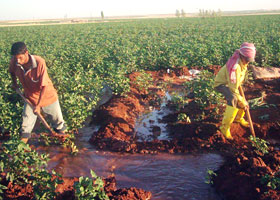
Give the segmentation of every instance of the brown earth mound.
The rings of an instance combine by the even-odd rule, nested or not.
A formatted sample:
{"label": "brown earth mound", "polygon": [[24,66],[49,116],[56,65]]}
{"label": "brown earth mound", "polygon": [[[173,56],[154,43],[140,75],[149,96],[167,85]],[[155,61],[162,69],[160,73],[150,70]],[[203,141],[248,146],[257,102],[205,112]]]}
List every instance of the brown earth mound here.
{"label": "brown earth mound", "polygon": [[[179,152],[187,152],[207,148],[212,148],[214,143],[220,143],[224,141],[215,124],[201,123],[171,125],[173,124],[174,115],[170,115],[163,120],[170,125],[172,140],[156,140],[149,142],[137,142],[134,135],[134,129],[136,120],[140,113],[144,110],[145,106],[148,102],[153,100],[156,101],[147,95],[148,91],[139,91],[134,83],[139,73],[134,73],[130,75],[131,85],[131,90],[127,95],[127,97],[121,97],[117,96],[112,99],[106,104],[101,107],[94,115],[94,122],[102,124],[98,132],[94,133],[90,141],[93,144],[99,148],[118,152],[145,153],[170,152],[170,153]],[[186,67],[172,71],[169,75],[166,71],[153,72],[149,72],[153,77],[155,83],[154,86],[149,89],[154,94],[158,94],[152,97],[157,98],[164,94],[161,88],[157,88],[157,83],[160,81],[172,81],[171,87],[178,87],[187,80],[178,78],[181,76],[189,76],[190,74]]]}
{"label": "brown earth mound", "polygon": [[[258,98],[262,96],[264,104],[260,107],[250,110],[255,129],[256,136],[263,139],[274,141],[270,146],[267,153],[263,153],[254,147],[248,138],[251,135],[250,130],[242,127],[238,123],[233,123],[231,127],[231,131],[234,141],[227,141],[218,130],[221,123],[221,116],[216,119],[206,116],[205,120],[199,122],[195,121],[190,123],[184,122],[177,122],[178,111],[174,111],[163,118],[163,122],[167,124],[169,132],[170,140],[161,140],[155,139],[151,141],[138,142],[135,136],[135,123],[138,117],[145,109],[146,105],[151,105],[156,106],[159,98],[165,94],[163,87],[158,87],[159,83],[168,83],[170,88],[181,88],[183,83],[187,80],[181,77],[185,77],[191,74],[187,67],[174,69],[167,73],[167,71],[147,72],[152,75],[154,81],[153,86],[149,88],[149,91],[139,90],[137,86],[137,78],[141,73],[136,73],[130,74],[131,86],[131,90],[125,97],[117,96],[113,97],[110,101],[94,112],[93,122],[101,125],[100,129],[92,135],[90,142],[100,149],[120,152],[141,153],[147,153],[170,152],[168,153],[203,151],[213,151],[222,153],[226,158],[224,165],[214,173],[218,175],[213,177],[214,186],[224,199],[251,199],[262,200],[271,199],[275,200],[279,199],[280,175],[279,169],[280,163],[279,141],[280,137],[280,80],[256,80],[253,82],[245,84],[244,89],[247,100]],[[113,176],[104,180],[105,184],[105,191],[111,199],[150,199],[151,193],[136,188],[120,189],[116,189],[116,181]],[[32,199],[32,190],[31,186],[22,187],[18,186],[14,186],[8,183],[2,183],[10,188],[6,190],[4,199]],[[74,199],[73,183],[78,178],[68,179],[63,177],[64,183],[57,187],[57,192],[59,192],[57,199]],[[200,114],[200,110],[194,102],[190,101],[188,107],[183,111],[191,115],[195,115]],[[209,71],[216,74],[219,70],[220,66],[209,66]],[[156,135],[160,130],[156,127],[152,127]],[[205,112],[211,114],[211,105]],[[272,183],[276,184],[276,188],[271,187]],[[194,69],[201,69],[197,67]]]}
{"label": "brown earth mound", "polygon": [[[176,122],[178,113],[175,111],[162,119],[169,126],[169,134],[172,140],[158,140],[139,142],[135,139],[134,127],[137,118],[151,99],[149,95],[151,92],[138,90],[134,83],[139,73],[134,73],[130,75],[131,85],[131,90],[126,97],[122,97],[116,96],[110,101],[95,112],[94,119],[95,122],[101,123],[101,128],[93,134],[90,142],[101,149],[120,152],[141,153],[149,153],[168,152],[172,153],[181,152],[189,152],[205,150],[219,151],[227,157],[225,165],[217,172],[218,176],[214,181],[215,187],[220,194],[228,199],[277,199],[279,195],[279,190],[270,188],[261,184],[261,177],[266,174],[271,175],[277,173],[279,165],[279,142],[277,142],[280,138],[280,80],[255,80],[244,85],[244,90],[247,100],[263,97],[263,105],[257,108],[250,110],[256,134],[258,138],[276,140],[275,143],[270,145],[269,154],[261,155],[254,153],[258,150],[254,147],[248,138],[251,134],[249,128],[245,128],[234,122],[231,127],[231,131],[234,141],[229,141],[224,138],[218,129],[221,123],[221,118],[214,120],[206,117],[206,120],[191,123],[181,122]],[[150,89],[156,98],[163,94],[162,90],[157,88],[158,81],[170,82],[171,87],[182,87],[182,84],[185,80],[179,77],[191,75],[185,67],[178,70],[174,70],[169,73],[165,71],[149,72],[153,77],[155,84]],[[200,112],[191,101],[186,111],[194,115]],[[209,71],[216,74],[219,70],[220,66],[209,66]]]}
{"label": "brown earth mound", "polygon": [[273,176],[279,179],[280,177],[280,173],[277,177],[276,173],[278,172],[280,164],[280,152],[273,150],[273,148],[270,149],[269,153],[265,154],[257,153],[247,148],[245,148],[231,156],[228,156],[225,163],[217,172],[217,176],[213,178],[214,186],[219,193],[226,199],[240,199],[244,200],[261,199],[280,200],[280,189],[272,189],[268,185],[269,181],[265,181],[265,176]]}
{"label": "brown earth mound", "polygon": [[[143,110],[150,99],[149,98],[146,91],[140,91],[136,88],[134,83],[139,73],[134,73],[130,75],[131,85],[131,90],[126,97],[122,97],[116,96],[95,113],[94,121],[102,125],[98,132],[94,133],[90,141],[94,145],[101,149],[105,149],[120,152],[129,152],[133,153],[138,152],[148,152],[152,153],[159,152],[187,152],[202,149],[216,149],[225,145],[223,144],[228,144],[218,130],[221,120],[205,120],[202,122],[194,122],[189,124],[185,123],[175,123],[177,118],[178,113],[175,112],[164,118],[165,123],[169,125],[170,133],[172,137],[172,141],[163,141],[155,140],[151,142],[136,142],[134,130],[136,119]],[[252,85],[245,85],[245,94],[248,100],[260,97],[262,92],[266,94],[263,99],[267,103],[266,107],[255,109],[251,109],[252,120],[254,123],[256,135],[261,138],[268,137],[279,138],[279,122],[276,121],[280,118],[279,104],[280,100],[279,85],[279,81],[262,81],[258,80]],[[185,80],[178,77],[184,75],[190,75],[186,68],[182,68],[169,74],[164,71],[154,72],[150,72],[153,76],[155,83],[159,81],[172,81],[172,87],[177,87],[182,84]],[[238,147],[240,143],[249,142],[248,138],[250,131],[234,123],[230,129],[234,138],[233,142]],[[191,102],[187,108],[190,115],[197,115],[201,111]],[[149,89],[158,94],[157,97],[162,95],[162,89],[159,89],[155,86]],[[208,70],[217,73],[219,66],[210,66]]]}
{"label": "brown earth mound", "polygon": [[[146,200],[151,198],[151,192],[148,192],[141,189],[133,188],[135,187],[127,188],[117,189],[116,185],[116,181],[115,177],[109,177],[105,179],[104,180],[104,189],[107,195],[110,199],[121,200]],[[33,194],[33,190],[31,185],[21,186],[17,185],[13,185],[10,183],[4,183],[4,182],[0,184],[6,185],[9,187],[8,188],[5,192],[3,198],[5,200],[27,200],[32,199],[34,198]],[[77,178],[63,178],[63,183],[58,185],[56,189],[56,193],[58,194],[55,200],[75,200],[74,182],[76,182],[80,180]]]}

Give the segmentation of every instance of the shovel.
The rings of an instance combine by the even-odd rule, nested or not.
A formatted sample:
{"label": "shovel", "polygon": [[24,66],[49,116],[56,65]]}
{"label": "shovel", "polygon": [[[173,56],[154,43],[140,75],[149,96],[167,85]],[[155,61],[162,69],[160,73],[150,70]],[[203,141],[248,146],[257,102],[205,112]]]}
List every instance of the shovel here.
{"label": "shovel", "polygon": [[[256,137],[255,134],[254,128],[253,125],[251,118],[250,111],[249,113],[249,108],[245,110],[247,118],[249,122],[250,130],[254,138]],[[239,91],[242,97],[246,100],[242,86],[240,86],[239,89]]]}
{"label": "shovel", "polygon": [[[51,128],[44,118],[40,113],[36,113],[36,114],[43,124],[48,130],[51,134],[56,135],[57,135]],[[32,110],[34,107],[30,101],[26,98],[24,96],[20,90],[21,89],[16,89],[16,91],[29,106],[31,106]]]}

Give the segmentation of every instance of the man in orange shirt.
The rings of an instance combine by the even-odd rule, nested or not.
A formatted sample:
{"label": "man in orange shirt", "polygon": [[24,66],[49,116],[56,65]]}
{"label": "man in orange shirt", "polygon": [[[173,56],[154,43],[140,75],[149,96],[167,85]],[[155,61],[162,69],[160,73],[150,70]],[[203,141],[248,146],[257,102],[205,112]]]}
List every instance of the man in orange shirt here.
{"label": "man in orange shirt", "polygon": [[25,103],[23,113],[23,119],[22,123],[21,132],[22,141],[27,142],[30,137],[36,121],[37,117],[36,113],[40,113],[41,107],[45,114],[50,115],[53,122],[53,127],[56,132],[63,134],[66,129],[66,126],[62,114],[58,98],[57,92],[52,83],[48,75],[47,70],[46,64],[44,59],[38,56],[34,55],[30,55],[24,42],[17,42],[12,45],[11,52],[12,57],[10,63],[9,71],[11,75],[12,79],[12,87],[15,89],[19,88],[17,81],[18,78],[23,87],[25,97],[33,104],[33,108]]}

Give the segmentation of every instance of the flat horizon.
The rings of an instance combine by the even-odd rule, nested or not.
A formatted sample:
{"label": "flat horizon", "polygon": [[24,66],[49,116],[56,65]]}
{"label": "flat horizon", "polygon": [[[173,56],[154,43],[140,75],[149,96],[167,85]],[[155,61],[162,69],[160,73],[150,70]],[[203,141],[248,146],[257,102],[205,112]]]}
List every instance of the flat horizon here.
{"label": "flat horizon", "polygon": [[[18,19],[4,20],[0,20],[2,22],[17,22],[24,21],[28,22],[37,21],[46,21],[65,20],[84,19],[99,19],[102,17],[100,16],[85,17],[81,16],[82,17],[71,17],[67,18],[63,17],[59,18],[43,18],[23,19]],[[264,14],[278,14],[278,11],[280,15],[280,9],[259,9],[257,10],[243,10],[233,11],[235,10],[229,11],[221,11],[222,14],[247,14],[259,14],[257,13]],[[126,15],[106,16],[105,14],[104,19],[123,19],[136,18],[147,17],[166,16],[174,16],[175,18],[175,11],[174,13],[170,13],[154,14],[144,14]],[[190,15],[194,16],[200,13],[198,12],[191,12],[189,13],[185,13],[187,17],[187,15]]]}

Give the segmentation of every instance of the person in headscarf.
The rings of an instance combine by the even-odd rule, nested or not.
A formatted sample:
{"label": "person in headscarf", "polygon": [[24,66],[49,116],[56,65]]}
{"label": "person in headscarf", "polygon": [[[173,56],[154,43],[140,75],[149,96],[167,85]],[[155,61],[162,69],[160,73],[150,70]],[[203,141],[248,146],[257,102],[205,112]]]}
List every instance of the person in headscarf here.
{"label": "person in headscarf", "polygon": [[239,92],[239,88],[242,84],[244,80],[247,69],[248,64],[254,61],[256,53],[256,49],[253,43],[244,42],[239,49],[237,49],[227,62],[225,66],[222,67],[216,76],[214,86],[215,90],[221,93],[225,96],[227,103],[222,122],[222,125],[220,126],[220,130],[227,139],[232,140],[232,136],[230,132],[230,127],[233,121],[240,123],[243,127],[249,127],[249,123],[244,119],[245,111],[249,106],[245,99],[241,96]]}

